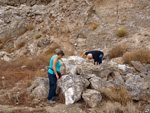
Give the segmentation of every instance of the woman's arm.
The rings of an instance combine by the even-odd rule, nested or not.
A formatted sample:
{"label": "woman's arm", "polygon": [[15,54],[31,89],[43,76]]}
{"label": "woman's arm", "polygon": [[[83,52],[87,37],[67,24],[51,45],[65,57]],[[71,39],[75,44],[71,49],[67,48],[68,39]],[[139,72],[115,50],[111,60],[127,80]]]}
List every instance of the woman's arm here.
{"label": "woman's arm", "polygon": [[56,75],[57,81],[59,79],[58,72],[57,74],[56,67],[57,62],[57,58],[56,56],[53,60],[53,69]]}
{"label": "woman's arm", "polygon": [[84,52],[81,57],[83,58],[85,54],[85,52]]}
{"label": "woman's arm", "polygon": [[98,63],[96,62],[93,64],[98,65]]}

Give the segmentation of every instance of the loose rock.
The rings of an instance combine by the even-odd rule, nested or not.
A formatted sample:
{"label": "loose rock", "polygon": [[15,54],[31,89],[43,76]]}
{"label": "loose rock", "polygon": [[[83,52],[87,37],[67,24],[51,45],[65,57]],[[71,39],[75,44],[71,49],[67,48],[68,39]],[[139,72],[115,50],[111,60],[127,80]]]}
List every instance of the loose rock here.
{"label": "loose rock", "polygon": [[94,108],[92,107],[97,107],[100,102],[101,102],[102,98],[101,94],[99,94],[101,93],[97,91],[92,89],[88,89],[84,91],[82,95],[82,97],[87,104],[91,107]]}
{"label": "loose rock", "polygon": [[144,72],[147,72],[147,70],[140,62],[136,61],[131,61],[131,63],[137,71],[142,72],[140,73]]}

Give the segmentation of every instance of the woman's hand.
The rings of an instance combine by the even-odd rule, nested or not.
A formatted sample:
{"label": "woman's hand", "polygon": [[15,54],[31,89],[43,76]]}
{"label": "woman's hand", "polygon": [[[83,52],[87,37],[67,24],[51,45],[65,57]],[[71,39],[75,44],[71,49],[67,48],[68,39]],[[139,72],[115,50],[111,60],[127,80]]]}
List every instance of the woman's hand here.
{"label": "woman's hand", "polygon": [[56,75],[57,81],[59,78],[58,74],[57,73]]}

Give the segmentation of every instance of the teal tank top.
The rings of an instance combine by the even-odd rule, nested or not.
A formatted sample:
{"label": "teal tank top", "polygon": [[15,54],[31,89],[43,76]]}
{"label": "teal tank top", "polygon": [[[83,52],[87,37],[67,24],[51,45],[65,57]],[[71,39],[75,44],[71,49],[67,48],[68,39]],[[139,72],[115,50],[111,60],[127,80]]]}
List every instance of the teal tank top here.
{"label": "teal tank top", "polygon": [[[50,61],[50,65],[48,71],[50,74],[55,74],[53,70],[50,69],[53,69],[53,59],[58,56],[55,55],[53,56],[52,57]],[[56,65],[56,71],[59,72],[60,72],[61,62],[60,64],[59,58]]]}

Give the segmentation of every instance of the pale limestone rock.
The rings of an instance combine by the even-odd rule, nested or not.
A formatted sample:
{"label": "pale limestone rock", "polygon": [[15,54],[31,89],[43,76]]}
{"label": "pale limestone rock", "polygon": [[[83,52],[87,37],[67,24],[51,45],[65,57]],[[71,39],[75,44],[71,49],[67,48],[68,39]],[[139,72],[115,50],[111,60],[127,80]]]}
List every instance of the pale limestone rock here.
{"label": "pale limestone rock", "polygon": [[72,104],[77,101],[81,99],[81,96],[84,89],[90,85],[88,84],[90,84],[88,80],[79,75],[64,75],[60,80],[59,78],[58,85],[61,89],[63,94],[65,97],[65,103],[66,105],[71,104]]}

